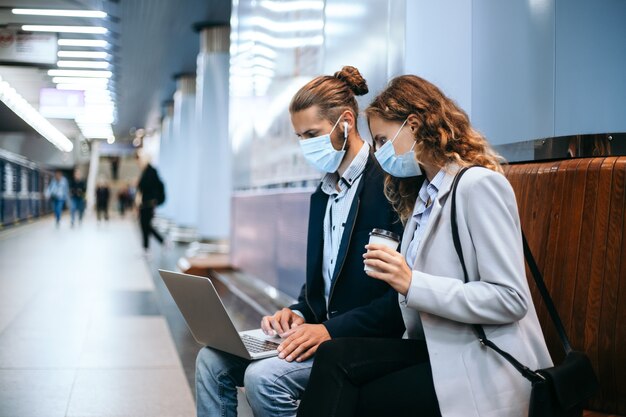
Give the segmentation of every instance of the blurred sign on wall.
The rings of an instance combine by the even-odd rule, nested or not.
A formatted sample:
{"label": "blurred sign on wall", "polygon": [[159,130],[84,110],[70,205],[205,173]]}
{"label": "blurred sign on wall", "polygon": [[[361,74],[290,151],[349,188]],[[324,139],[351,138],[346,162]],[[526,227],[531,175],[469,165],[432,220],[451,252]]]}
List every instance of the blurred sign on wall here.
{"label": "blurred sign on wall", "polygon": [[48,65],[52,66],[56,64],[57,60],[57,35],[54,33],[32,33],[24,32],[9,28],[0,28],[0,63],[23,64]]}
{"label": "blurred sign on wall", "polygon": [[42,115],[47,118],[74,119],[84,113],[85,106],[84,91],[74,90],[58,90],[54,88],[42,88],[40,91],[39,110]]}

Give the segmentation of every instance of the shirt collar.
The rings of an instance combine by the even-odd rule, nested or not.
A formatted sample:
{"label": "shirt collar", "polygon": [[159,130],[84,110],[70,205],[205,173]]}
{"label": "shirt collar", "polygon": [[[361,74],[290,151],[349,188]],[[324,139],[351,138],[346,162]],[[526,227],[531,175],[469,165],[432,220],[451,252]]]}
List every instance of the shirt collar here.
{"label": "shirt collar", "polygon": [[[346,170],[340,179],[336,172],[325,174],[322,180],[322,191],[328,195],[331,195],[344,192],[352,186],[352,185],[360,176],[363,173],[368,160],[370,145],[364,141],[363,145],[351,163]],[[338,182],[340,191],[338,192],[336,187]]]}
{"label": "shirt collar", "polygon": [[432,203],[437,196],[440,188],[446,175],[446,171],[442,168],[435,176],[431,182],[426,178],[419,191],[413,214],[415,216],[422,214]]}

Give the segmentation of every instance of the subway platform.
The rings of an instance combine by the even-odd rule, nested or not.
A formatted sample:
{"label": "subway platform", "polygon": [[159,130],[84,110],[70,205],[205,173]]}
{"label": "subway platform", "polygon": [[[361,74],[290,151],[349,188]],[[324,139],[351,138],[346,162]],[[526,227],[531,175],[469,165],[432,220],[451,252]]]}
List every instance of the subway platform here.
{"label": "subway platform", "polygon": [[[50,217],[0,232],[0,391],[0,417],[45,416],[195,416],[193,385],[195,357],[200,347],[192,338],[178,310],[157,274],[157,268],[173,269],[185,247],[177,246],[162,250],[153,241],[151,258],[146,259],[142,253],[138,226],[133,217],[113,218],[107,223],[99,223],[88,215],[80,227],[71,228],[66,213],[58,230]],[[237,327],[257,325],[261,315],[221,285],[220,291],[228,309],[234,313]],[[239,415],[252,415],[243,399]]]}

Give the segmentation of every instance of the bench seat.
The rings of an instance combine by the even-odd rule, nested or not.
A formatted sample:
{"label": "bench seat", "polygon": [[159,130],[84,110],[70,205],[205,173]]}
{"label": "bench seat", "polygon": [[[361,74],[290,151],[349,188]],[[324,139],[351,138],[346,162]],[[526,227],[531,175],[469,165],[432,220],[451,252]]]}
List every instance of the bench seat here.
{"label": "bench seat", "polygon": [[[600,157],[514,164],[505,167],[505,174],[515,190],[520,213],[521,223],[574,348],[585,351],[589,356],[600,381],[601,390],[590,401],[588,407],[594,411],[586,411],[584,417],[626,416],[626,165],[626,157]],[[531,278],[531,290],[549,350],[555,363],[560,363],[564,354],[556,332],[534,283]]]}

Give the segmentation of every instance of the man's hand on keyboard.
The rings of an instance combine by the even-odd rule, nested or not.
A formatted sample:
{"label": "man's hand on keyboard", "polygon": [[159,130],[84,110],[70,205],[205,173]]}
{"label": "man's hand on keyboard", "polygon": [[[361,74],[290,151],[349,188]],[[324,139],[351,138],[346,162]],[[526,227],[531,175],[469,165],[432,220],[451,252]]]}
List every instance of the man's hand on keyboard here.
{"label": "man's hand on keyboard", "polygon": [[309,358],[314,354],[321,343],[331,339],[330,335],[323,324],[300,324],[280,336],[286,339],[281,343],[277,349],[279,352],[279,358],[284,359],[289,362],[294,361],[301,362]]}
{"label": "man's hand on keyboard", "polygon": [[288,308],[284,308],[277,312],[272,316],[264,316],[261,323],[261,328],[266,335],[273,336],[278,335],[281,337],[285,332],[302,324],[306,321],[300,316]]}

